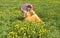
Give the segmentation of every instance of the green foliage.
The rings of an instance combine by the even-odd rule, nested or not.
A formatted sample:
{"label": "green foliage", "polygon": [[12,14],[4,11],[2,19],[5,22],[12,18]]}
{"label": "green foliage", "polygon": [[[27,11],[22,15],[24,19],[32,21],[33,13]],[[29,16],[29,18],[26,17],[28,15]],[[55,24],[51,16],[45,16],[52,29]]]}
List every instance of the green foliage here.
{"label": "green foliage", "polygon": [[[0,0],[0,38],[60,38],[60,0],[23,0],[25,1],[21,0]],[[23,15],[20,10],[21,5],[25,4],[26,3],[30,3],[34,5],[34,10],[39,17],[45,22],[45,24],[39,23],[28,22],[28,23],[24,21]]]}
{"label": "green foliage", "polygon": [[45,35],[50,35],[48,34],[52,32],[49,31],[51,31],[49,27],[47,30],[46,26],[47,27],[45,24],[39,23],[34,23],[30,22],[26,23],[28,22],[22,22],[21,25],[19,21],[19,24],[16,24],[16,23],[12,25],[14,27],[10,27],[12,28],[8,31],[7,36],[9,38],[14,38],[12,37],[17,38],[39,38],[48,37],[46,38],[50,37]]}

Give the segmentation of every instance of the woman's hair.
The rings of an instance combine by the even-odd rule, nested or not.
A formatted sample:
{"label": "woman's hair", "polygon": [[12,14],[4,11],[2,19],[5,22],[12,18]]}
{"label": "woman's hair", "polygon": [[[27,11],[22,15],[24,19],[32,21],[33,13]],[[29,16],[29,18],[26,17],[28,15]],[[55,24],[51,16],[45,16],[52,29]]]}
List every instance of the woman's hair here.
{"label": "woman's hair", "polygon": [[29,5],[26,7],[31,9],[32,7]]}

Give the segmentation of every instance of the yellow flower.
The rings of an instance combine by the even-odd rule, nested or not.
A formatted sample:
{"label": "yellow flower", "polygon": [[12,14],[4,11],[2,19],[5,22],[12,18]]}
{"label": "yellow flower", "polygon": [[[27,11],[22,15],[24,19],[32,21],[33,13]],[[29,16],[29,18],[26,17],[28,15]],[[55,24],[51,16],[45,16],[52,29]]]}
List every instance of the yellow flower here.
{"label": "yellow flower", "polygon": [[19,29],[22,30],[26,29],[27,28],[23,27],[21,28]]}
{"label": "yellow flower", "polygon": [[46,33],[46,29],[42,29],[43,34],[45,31]]}
{"label": "yellow flower", "polygon": [[42,32],[45,32],[45,30],[42,30]]}
{"label": "yellow flower", "polygon": [[16,24],[15,27],[18,28],[19,28],[19,24]]}
{"label": "yellow flower", "polygon": [[38,32],[41,33],[42,32],[43,33],[47,31],[46,29],[43,29]]}
{"label": "yellow flower", "polygon": [[45,31],[46,32],[47,32],[46,28]]}
{"label": "yellow flower", "polygon": [[43,31],[41,30],[40,30],[39,33]]}
{"label": "yellow flower", "polygon": [[24,33],[24,37],[26,34],[27,33]]}
{"label": "yellow flower", "polygon": [[12,35],[16,34],[12,31],[11,33],[10,31],[8,35]]}

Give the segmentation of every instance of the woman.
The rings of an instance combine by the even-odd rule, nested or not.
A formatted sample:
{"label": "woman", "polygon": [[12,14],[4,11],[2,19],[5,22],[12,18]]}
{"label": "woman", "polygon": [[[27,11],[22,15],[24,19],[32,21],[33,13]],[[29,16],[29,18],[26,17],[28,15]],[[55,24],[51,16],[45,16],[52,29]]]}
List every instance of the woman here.
{"label": "woman", "polygon": [[26,9],[25,11],[24,9],[24,13],[25,21],[27,21],[38,22],[43,22],[35,13],[31,8],[32,8],[29,4]]}

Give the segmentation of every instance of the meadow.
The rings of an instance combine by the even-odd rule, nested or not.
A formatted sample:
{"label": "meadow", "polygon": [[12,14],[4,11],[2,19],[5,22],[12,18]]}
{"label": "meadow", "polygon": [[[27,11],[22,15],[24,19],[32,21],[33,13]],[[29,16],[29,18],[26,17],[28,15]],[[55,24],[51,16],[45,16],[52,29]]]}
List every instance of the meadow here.
{"label": "meadow", "polygon": [[[60,38],[60,0],[0,0],[0,38]],[[45,24],[39,23],[28,22],[28,23],[24,21],[23,15],[20,9],[20,7],[24,4],[26,3],[29,3],[33,5],[34,6],[34,10],[39,17],[45,22]]]}

